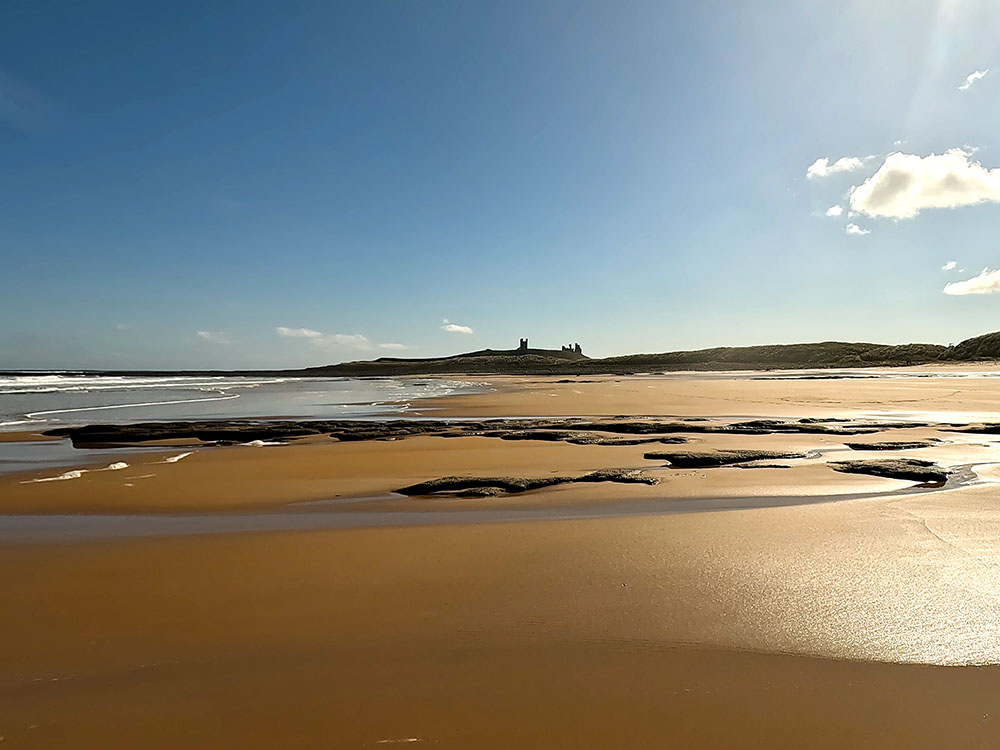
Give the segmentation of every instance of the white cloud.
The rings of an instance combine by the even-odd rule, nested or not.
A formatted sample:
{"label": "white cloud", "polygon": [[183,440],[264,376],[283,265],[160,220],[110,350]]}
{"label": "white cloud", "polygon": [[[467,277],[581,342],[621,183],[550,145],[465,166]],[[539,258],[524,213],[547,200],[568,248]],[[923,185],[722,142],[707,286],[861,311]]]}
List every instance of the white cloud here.
{"label": "white cloud", "polygon": [[825,213],[826,216],[831,217],[837,217],[841,216],[843,212],[843,208],[839,205],[834,205],[829,208]]}
{"label": "white cloud", "polygon": [[321,332],[305,328],[291,328],[280,326],[276,328],[278,335],[286,337],[291,337],[315,339],[321,338],[323,335]]}
{"label": "white cloud", "polygon": [[871,233],[871,230],[867,229],[864,229],[853,223],[849,223],[845,228],[845,232],[849,235],[866,235]]}
{"label": "white cloud", "polygon": [[982,79],[989,73],[989,69],[985,69],[981,71],[977,70],[967,76],[964,83],[959,86],[959,90],[967,90],[977,81]]}
{"label": "white cloud", "polygon": [[380,348],[390,350],[406,350],[410,348],[409,346],[404,344],[398,343],[383,343],[378,345]]}
{"label": "white cloud", "polygon": [[1000,169],[987,169],[977,162],[970,161],[970,151],[955,148],[940,154],[931,154],[925,157],[897,152],[889,155],[875,173],[860,185],[852,187],[850,193],[851,210],[871,216],[901,219],[914,217],[922,210],[930,208],[949,208],[989,202],[1000,202]]}
{"label": "white cloud", "polygon": [[941,271],[949,271],[955,269],[957,265],[957,262],[953,260],[949,261],[941,267]]}
{"label": "white cloud", "polygon": [[808,167],[806,175],[809,179],[823,178],[836,173],[854,171],[861,168],[864,164],[864,160],[858,157],[842,157],[831,164],[829,158],[823,157],[818,159]]}
{"label": "white cloud", "polygon": [[275,329],[278,335],[285,337],[306,339],[312,344],[319,347],[333,346],[360,349],[371,349],[371,344],[366,336],[359,334],[345,334],[341,333],[329,334],[306,328],[291,328],[280,326]]}
{"label": "white cloud", "polygon": [[474,332],[472,328],[468,326],[451,323],[446,319],[444,319],[441,328],[445,331],[454,333],[473,334]]}
{"label": "white cloud", "polygon": [[207,342],[217,344],[227,344],[231,343],[229,337],[224,332],[218,331],[197,331],[197,336],[201,339]]}
{"label": "white cloud", "polygon": [[315,340],[319,343],[338,346],[362,349],[372,348],[370,342],[364,335],[358,334],[338,334],[329,334]]}
{"label": "white cloud", "polygon": [[1000,269],[992,271],[985,267],[977,276],[964,280],[947,284],[943,290],[945,294],[952,295],[989,294],[1000,293]]}

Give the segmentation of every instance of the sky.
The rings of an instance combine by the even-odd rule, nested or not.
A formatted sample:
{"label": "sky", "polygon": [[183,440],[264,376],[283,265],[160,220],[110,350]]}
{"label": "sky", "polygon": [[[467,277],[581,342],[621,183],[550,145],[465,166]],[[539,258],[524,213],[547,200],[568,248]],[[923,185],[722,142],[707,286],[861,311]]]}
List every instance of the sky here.
{"label": "sky", "polygon": [[7,0],[0,19],[0,368],[199,368],[290,367],[386,356],[435,356],[483,348],[512,348],[525,336],[539,348],[577,342],[592,356],[736,345],[828,340],[951,343],[1000,328],[1000,5],[990,0],[599,2],[580,0],[281,2]]}

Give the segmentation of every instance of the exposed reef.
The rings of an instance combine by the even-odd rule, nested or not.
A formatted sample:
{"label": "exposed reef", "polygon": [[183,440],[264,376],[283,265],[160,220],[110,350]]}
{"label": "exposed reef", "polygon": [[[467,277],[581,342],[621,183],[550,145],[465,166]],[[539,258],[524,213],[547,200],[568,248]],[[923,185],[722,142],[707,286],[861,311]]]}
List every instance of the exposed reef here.
{"label": "exposed reef", "polygon": [[953,472],[949,469],[938,465],[931,461],[918,459],[882,459],[880,460],[858,460],[829,462],[829,466],[834,470],[839,472],[861,474],[926,483],[937,484],[946,482]]}
{"label": "exposed reef", "polygon": [[101,424],[53,429],[44,434],[54,436],[68,436],[76,447],[99,448],[166,440],[196,440],[205,443],[228,445],[258,440],[271,442],[326,435],[340,441],[389,440],[421,435],[448,437],[480,436],[512,440],[560,441],[579,445],[635,445],[647,443],[684,443],[683,434],[729,434],[752,435],[799,433],[846,436],[876,433],[884,429],[929,426],[925,423],[850,421],[826,419],[725,421],[691,419],[684,421],[630,417],[597,420],[577,418],[537,419],[492,419],[468,421],[422,420],[224,420],[181,422],[150,422],[120,425]]}
{"label": "exposed reef", "polygon": [[859,451],[884,451],[917,449],[937,446],[940,441],[932,440],[925,441],[890,441],[870,443],[847,442],[845,445],[852,450]]}
{"label": "exposed reef", "polygon": [[107,425],[103,424],[53,429],[43,434],[54,436],[68,436],[75,447],[100,448],[163,440],[198,440],[206,443],[227,444],[243,443],[255,440],[268,441],[283,441],[327,432],[316,422],[234,420],[202,422],[152,422],[121,425]]}
{"label": "exposed reef", "polygon": [[533,490],[564,484],[608,482],[655,485],[660,480],[643,474],[642,470],[630,469],[608,469],[591,472],[577,477],[561,476],[534,478],[506,477],[445,477],[415,484],[396,490],[400,494],[411,496],[464,497],[485,497],[509,494],[518,494]]}
{"label": "exposed reef", "polygon": [[699,452],[692,451],[650,452],[644,454],[644,458],[651,460],[666,460],[672,468],[710,468],[733,465],[739,465],[743,468],[750,468],[749,462],[764,460],[772,461],[786,459],[797,459],[806,458],[810,454],[799,452],[786,452],[759,450],[723,450]]}
{"label": "exposed reef", "polygon": [[657,443],[664,444],[681,444],[687,442],[685,438],[678,436],[643,438],[616,438],[593,434],[561,431],[531,430],[505,430],[503,431],[489,431],[481,434],[486,437],[498,437],[504,440],[532,440],[556,442],[565,442],[577,445],[595,445],[628,446]]}
{"label": "exposed reef", "polygon": [[975,423],[973,424],[955,424],[948,427],[942,428],[952,432],[959,432],[975,434],[1000,434],[1000,423]]}

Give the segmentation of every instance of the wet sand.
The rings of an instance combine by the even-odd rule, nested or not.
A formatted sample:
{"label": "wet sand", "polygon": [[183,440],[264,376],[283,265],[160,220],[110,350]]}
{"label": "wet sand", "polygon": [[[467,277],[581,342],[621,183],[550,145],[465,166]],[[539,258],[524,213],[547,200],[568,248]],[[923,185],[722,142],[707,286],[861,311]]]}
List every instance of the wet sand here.
{"label": "wet sand", "polygon": [[[370,513],[427,515],[425,525],[0,545],[0,736],[13,747],[380,747],[384,746],[485,747],[990,747],[995,741],[1000,702],[1000,605],[1000,533],[998,450],[992,437],[920,429],[888,431],[859,440],[943,436],[951,442],[927,449],[886,453],[954,464],[978,462],[979,485],[944,491],[890,496],[909,482],[833,473],[824,461],[847,458],[842,440],[825,435],[697,436],[698,447],[818,450],[828,452],[793,469],[654,470],[663,474],[661,485],[569,485],[509,498],[455,499],[382,498],[361,503]],[[0,513],[333,513],[358,511],[348,498],[382,493],[404,481],[467,473],[541,475],[641,464],[645,446],[614,447],[419,437],[400,441],[201,449],[176,463],[154,463],[187,450],[176,448],[131,458],[129,470],[89,473],[68,481],[30,483],[33,474],[0,479]],[[683,413],[704,383],[667,384],[646,399],[647,379],[604,383],[582,412],[578,384],[516,383],[489,398],[468,396],[445,403],[448,413],[469,415],[519,406],[518,414],[561,413],[549,405],[565,397],[569,413]],[[868,414],[870,404],[839,381],[811,381],[800,405],[779,395],[732,382],[705,398],[701,415],[811,416],[829,409]],[[866,499],[678,514],[653,513],[653,504],[702,498],[768,498],[875,491]],[[933,378],[923,404],[929,413],[989,408],[989,389],[970,379],[961,399]],[[651,514],[541,520],[562,508],[612,507],[616,501],[634,510],[649,501]],[[911,412],[910,382],[883,384],[881,411]],[[434,515],[443,508],[471,511],[463,522],[441,523]],[[534,519],[513,523],[486,514],[530,509]]]}
{"label": "wet sand", "polygon": [[837,372],[815,371],[801,374],[808,379],[796,379],[796,372],[720,373],[682,373],[629,377],[598,376],[567,380],[559,377],[495,377],[478,379],[499,389],[493,393],[447,397],[414,403],[419,412],[431,416],[493,416],[660,415],[684,417],[853,417],[863,415],[909,415],[966,421],[1000,414],[1000,383],[997,368],[948,368],[918,367],[876,371],[891,374],[889,378],[876,377],[874,372],[865,370],[837,371],[853,377],[834,379]]}
{"label": "wet sand", "polygon": [[917,662],[945,654],[974,655],[998,620],[995,570],[989,589],[970,596],[970,582],[986,583],[974,560],[917,531],[918,522],[875,503],[868,507],[827,506],[676,517],[254,535],[0,549],[0,566],[5,572],[0,623],[0,729],[13,747],[366,747],[412,738],[434,747],[744,747],[942,747],[989,747],[997,732],[1000,669],[859,661],[868,658]]}
{"label": "wet sand", "polygon": [[[530,441],[506,441],[480,437],[458,438],[415,437],[397,441],[336,443],[328,439],[267,448],[235,447],[201,449],[173,464],[165,461],[187,450],[127,456],[128,469],[90,472],[71,480],[33,482],[63,475],[65,468],[49,469],[0,478],[0,513],[178,513],[285,509],[294,504],[342,499],[377,498],[417,482],[451,475],[541,477],[558,474],[581,475],[597,469],[640,467],[662,480],[658,485],[593,484],[557,487],[505,498],[446,499],[386,498],[376,506],[388,510],[451,507],[507,507],[590,502],[598,500],[763,495],[811,495],[891,490],[910,484],[896,480],[833,473],[821,458],[803,461],[794,470],[720,468],[711,471],[664,469],[664,462],[642,458],[647,450],[670,446],[583,446]],[[814,446],[844,454],[848,449],[819,436],[754,436],[752,445],[807,450]],[[700,448],[746,445],[749,439],[721,435],[691,444]],[[983,455],[1000,459],[1000,452],[979,451]]]}

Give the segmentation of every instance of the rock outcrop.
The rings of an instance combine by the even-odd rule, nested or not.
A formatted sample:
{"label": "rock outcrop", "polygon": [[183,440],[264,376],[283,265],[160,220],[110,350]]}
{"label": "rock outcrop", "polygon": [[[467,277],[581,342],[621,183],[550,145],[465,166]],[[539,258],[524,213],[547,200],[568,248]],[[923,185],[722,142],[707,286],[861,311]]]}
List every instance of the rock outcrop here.
{"label": "rock outcrop", "polygon": [[713,468],[725,466],[746,464],[750,462],[763,460],[772,461],[786,459],[799,459],[808,457],[807,453],[757,450],[722,450],[701,452],[689,451],[652,452],[644,453],[644,458],[651,460],[664,460],[673,468]]}
{"label": "rock outcrop", "polygon": [[446,477],[427,481],[401,488],[397,492],[406,496],[469,497],[484,497],[508,494],[518,494],[533,490],[564,484],[607,482],[654,485],[658,483],[657,478],[644,475],[641,470],[631,469],[605,469],[574,477],[562,476],[531,478],[509,477]]}
{"label": "rock outcrop", "polygon": [[916,459],[883,459],[881,460],[857,460],[832,462],[828,464],[832,469],[839,472],[861,474],[933,484],[938,484],[946,482],[953,472],[949,469],[938,465],[931,461]]}

